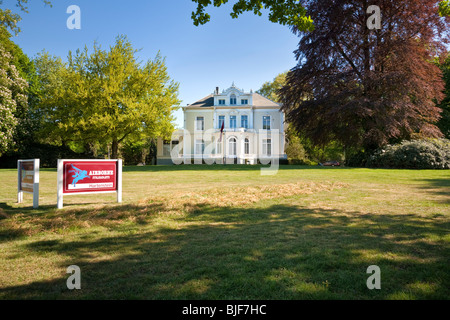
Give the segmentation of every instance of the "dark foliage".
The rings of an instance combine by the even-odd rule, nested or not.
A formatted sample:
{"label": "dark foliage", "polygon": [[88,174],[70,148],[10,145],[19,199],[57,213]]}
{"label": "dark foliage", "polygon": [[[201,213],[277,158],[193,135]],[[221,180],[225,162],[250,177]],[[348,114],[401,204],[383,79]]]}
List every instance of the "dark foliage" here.
{"label": "dark foliage", "polygon": [[90,159],[94,158],[92,154],[84,153],[80,154],[73,151],[68,147],[60,146],[56,146],[47,144],[31,143],[26,145],[21,152],[9,153],[4,155],[0,157],[0,168],[17,168],[17,160],[22,159],[40,159],[40,166],[46,168],[56,168],[58,159]]}
{"label": "dark foliage", "polygon": [[[436,125],[441,111],[434,102],[442,99],[443,84],[441,71],[432,61],[436,54],[444,51],[443,43],[448,40],[448,19],[440,17],[436,12],[437,0],[370,1],[313,0],[301,1],[307,8],[316,26],[315,32],[306,33],[293,29],[301,38],[296,53],[298,65],[288,73],[286,85],[278,92],[288,121],[301,133],[318,145],[324,145],[331,141],[337,141],[346,147],[359,147],[370,151],[392,142],[417,137],[441,137],[442,133]],[[369,30],[366,23],[369,16],[366,12],[369,5],[379,5],[382,13],[382,30]]]}

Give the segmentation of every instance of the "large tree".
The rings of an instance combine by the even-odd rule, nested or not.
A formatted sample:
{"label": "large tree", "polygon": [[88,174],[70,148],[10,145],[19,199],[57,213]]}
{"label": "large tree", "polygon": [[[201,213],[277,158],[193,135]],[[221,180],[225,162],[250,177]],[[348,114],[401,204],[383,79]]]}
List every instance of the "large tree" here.
{"label": "large tree", "polygon": [[257,92],[258,93],[272,100],[272,101],[279,102],[278,91],[280,89],[285,85],[286,79],[287,71],[277,75],[272,81],[266,81],[262,86]]}
{"label": "large tree", "polygon": [[55,139],[59,139],[64,144],[75,142],[86,144],[98,142],[104,145],[111,144],[113,159],[118,156],[119,144],[131,135],[151,137],[160,136],[168,136],[173,128],[173,118],[172,113],[178,106],[178,84],[170,79],[164,59],[158,54],[154,59],[142,64],[137,59],[136,52],[126,37],[120,36],[109,50],[104,50],[96,44],[91,54],[87,48],[69,55],[67,65],[59,59],[42,53],[36,63],[42,82],[42,94],[40,105],[45,118],[44,132]]}
{"label": "large tree", "polygon": [[[443,42],[448,41],[448,20],[437,13],[438,0],[384,0],[376,1],[312,0],[302,1],[317,28],[312,32],[304,32],[293,26],[293,30],[300,38],[298,48],[295,52],[298,63],[287,75],[287,83],[278,93],[288,120],[300,132],[317,144],[325,144],[331,141],[338,141],[347,147],[373,149],[390,142],[421,136],[434,137],[442,135],[436,125],[441,111],[432,100],[442,100],[443,83],[440,70],[431,60],[444,50]],[[367,26],[368,15],[366,11],[369,5],[376,4],[382,9],[381,30],[370,30]]]}
{"label": "large tree", "polygon": [[35,113],[38,95],[38,79],[34,64],[18,45],[13,42],[11,34],[4,27],[0,27],[0,42],[3,46],[4,49],[12,58],[11,62],[16,68],[20,77],[27,82],[26,90],[24,94],[27,96],[27,104],[18,104],[13,116],[17,119],[17,125],[14,134],[14,151],[22,151],[26,144],[34,139],[34,133],[37,129],[39,125],[39,116]]}
{"label": "large tree", "polygon": [[[272,22],[284,25],[294,26],[301,31],[312,31],[315,27],[314,21],[309,14],[308,10],[309,6],[308,2],[315,2],[306,0],[234,0],[231,13],[230,14],[232,18],[236,18],[245,12],[252,12],[257,15],[261,16],[263,9],[267,10],[269,13],[268,19]],[[210,15],[204,10],[210,6],[219,7],[229,2],[228,0],[191,0],[198,5],[196,10],[192,12],[191,18],[196,26],[205,24],[210,21]],[[450,0],[444,0],[439,3],[439,8],[435,10],[442,16],[450,16]]]}
{"label": "large tree", "polygon": [[437,125],[445,136],[445,138],[450,139],[450,53],[442,63],[438,64],[443,72],[443,78],[445,82],[445,97],[438,106],[442,109],[441,119],[439,121]]}
{"label": "large tree", "polygon": [[[298,0],[287,0],[283,1],[277,0],[236,0],[233,5],[232,11],[230,15],[234,18],[236,18],[243,13],[248,11],[261,16],[263,9],[269,9],[269,19],[271,22],[294,26],[294,25],[301,30],[313,30],[314,26],[304,7],[300,4]],[[228,0],[191,0],[197,4],[196,11],[192,12],[192,16],[193,21],[196,26],[207,23],[210,19],[210,15],[204,11],[208,6],[213,5],[216,7],[220,7],[228,2]]]}
{"label": "large tree", "polygon": [[14,54],[15,50],[11,50],[11,44],[8,38],[4,37],[5,28],[0,27],[0,155],[6,152],[14,146],[14,138],[17,132],[18,127],[21,122],[21,117],[28,107],[28,101],[27,97],[28,83],[21,75],[17,67],[18,59]]}

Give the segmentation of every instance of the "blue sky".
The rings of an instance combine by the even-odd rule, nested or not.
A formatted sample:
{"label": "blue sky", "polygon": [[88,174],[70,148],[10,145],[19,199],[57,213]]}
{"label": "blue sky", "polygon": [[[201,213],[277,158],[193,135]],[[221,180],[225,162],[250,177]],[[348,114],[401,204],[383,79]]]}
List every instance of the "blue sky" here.
{"label": "blue sky", "polygon": [[[29,14],[20,12],[22,20],[19,25],[23,31],[14,40],[28,56],[33,57],[43,49],[65,59],[70,49],[74,51],[87,45],[91,49],[95,40],[105,48],[114,43],[116,36],[126,34],[136,50],[140,48],[139,57],[143,62],[154,58],[158,51],[166,58],[166,62],[171,78],[180,83],[179,97],[182,101],[181,105],[190,104],[213,92],[216,85],[222,89],[228,88],[233,82],[245,91],[258,90],[265,81],[270,81],[278,74],[288,70],[297,64],[293,53],[299,40],[287,27],[272,23],[267,18],[267,14],[259,17],[247,12],[236,19],[232,19],[229,15],[232,5],[228,4],[220,8],[207,8],[212,17],[210,22],[205,25],[197,27],[192,24],[191,13],[197,5],[189,0],[52,0],[53,7],[45,6],[41,0],[31,0],[29,4]],[[81,30],[69,30],[65,24],[70,15],[65,12],[70,5],[78,5],[81,10]],[[19,12],[15,6],[16,0],[4,0],[2,6]],[[177,126],[182,126],[183,117],[182,111],[175,112]]]}

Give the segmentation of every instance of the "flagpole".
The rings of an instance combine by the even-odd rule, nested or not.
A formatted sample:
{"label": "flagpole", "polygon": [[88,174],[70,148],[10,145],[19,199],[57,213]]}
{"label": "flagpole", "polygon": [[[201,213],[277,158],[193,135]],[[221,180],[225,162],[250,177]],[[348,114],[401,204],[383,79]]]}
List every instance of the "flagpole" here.
{"label": "flagpole", "polygon": [[224,133],[224,135],[225,137],[223,145],[224,147],[224,155],[223,164],[226,165],[226,137]]}

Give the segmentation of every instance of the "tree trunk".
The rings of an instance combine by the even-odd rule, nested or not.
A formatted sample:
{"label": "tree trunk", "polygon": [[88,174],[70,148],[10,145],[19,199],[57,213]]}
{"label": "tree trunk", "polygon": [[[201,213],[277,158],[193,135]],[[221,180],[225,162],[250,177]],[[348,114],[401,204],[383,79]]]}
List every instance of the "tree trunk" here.
{"label": "tree trunk", "polygon": [[119,143],[117,139],[118,138],[114,138],[112,142],[112,156],[111,154],[112,159],[118,159],[118,149]]}

